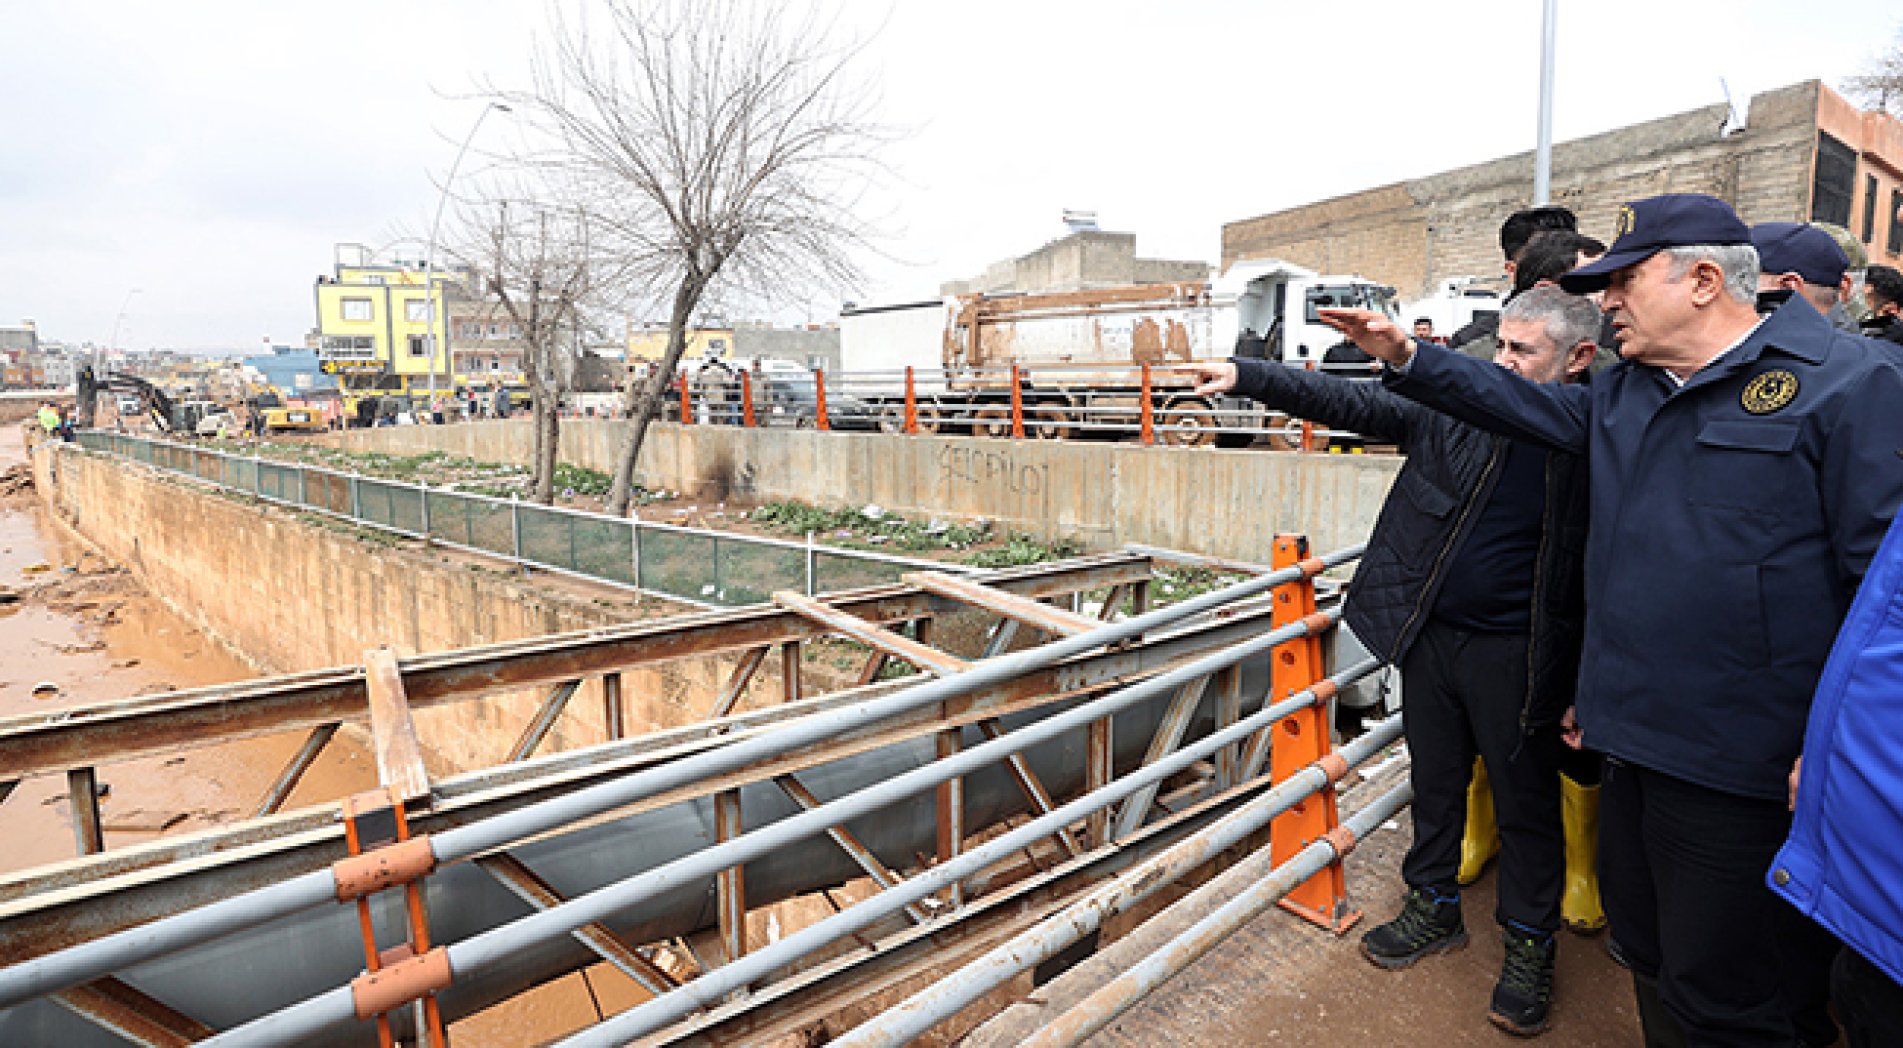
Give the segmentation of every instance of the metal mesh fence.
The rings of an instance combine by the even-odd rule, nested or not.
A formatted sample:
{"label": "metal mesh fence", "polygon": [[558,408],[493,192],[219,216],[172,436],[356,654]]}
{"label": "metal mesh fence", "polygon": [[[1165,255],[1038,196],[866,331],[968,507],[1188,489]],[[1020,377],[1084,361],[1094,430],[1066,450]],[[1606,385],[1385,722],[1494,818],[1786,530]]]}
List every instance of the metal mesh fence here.
{"label": "metal mesh fence", "polygon": [[897,583],[903,573],[931,565],[873,554],[848,555],[814,546],[613,518],[583,511],[535,505],[370,478],[118,434],[87,432],[77,435],[81,448],[117,455],[289,505],[306,507],[381,528],[619,583],[702,604],[736,606],[769,601],[775,591],[788,590],[809,595]]}

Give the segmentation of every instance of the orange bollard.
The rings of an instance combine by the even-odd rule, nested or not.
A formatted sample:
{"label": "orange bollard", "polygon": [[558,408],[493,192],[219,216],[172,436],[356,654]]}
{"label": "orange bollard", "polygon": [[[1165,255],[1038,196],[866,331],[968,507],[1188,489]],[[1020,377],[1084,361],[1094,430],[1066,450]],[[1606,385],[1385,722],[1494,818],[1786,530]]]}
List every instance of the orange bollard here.
{"label": "orange bollard", "polygon": [[744,427],[751,428],[755,427],[756,422],[750,373],[747,369],[740,369],[742,404],[742,423]]}
{"label": "orange bollard", "polygon": [[1025,435],[1022,392],[1020,385],[1020,367],[1014,364],[1011,368],[1010,410],[1011,414],[1011,435],[1013,439],[1023,439]]}
{"label": "orange bollard", "polygon": [[918,431],[917,405],[914,376],[914,369],[908,365],[905,370],[905,381],[904,404],[905,408],[904,423],[904,432],[909,435],[916,435]]}
{"label": "orange bollard", "polygon": [[1155,437],[1154,428],[1154,413],[1152,401],[1152,386],[1150,365],[1141,366],[1139,409],[1140,415],[1140,443],[1144,446],[1153,446]]}
{"label": "orange bollard", "polygon": [[815,369],[816,391],[816,429],[826,431],[830,429],[827,407],[825,375],[823,369]]}
{"label": "orange bollard", "polygon": [[[1278,783],[1333,753],[1326,699],[1278,721],[1271,729],[1271,783]],[[1344,933],[1360,919],[1361,913],[1348,907],[1344,869],[1338,860],[1293,890],[1279,903],[1282,907],[1336,934]],[[1311,843],[1329,836],[1340,824],[1333,785],[1296,805],[1271,822],[1271,856],[1275,866],[1282,865]],[[1280,702],[1322,680],[1325,674],[1322,642],[1319,633],[1279,645],[1272,651],[1270,703]],[[1272,628],[1280,628],[1316,614],[1312,576],[1274,588]],[[1294,566],[1308,559],[1307,539],[1301,535],[1277,535],[1271,563],[1276,569]],[[1331,686],[1320,689],[1332,694]]]}
{"label": "orange bollard", "polygon": [[680,423],[685,424],[692,424],[693,420],[690,390],[685,376],[681,376],[676,379],[679,392],[680,408]]}

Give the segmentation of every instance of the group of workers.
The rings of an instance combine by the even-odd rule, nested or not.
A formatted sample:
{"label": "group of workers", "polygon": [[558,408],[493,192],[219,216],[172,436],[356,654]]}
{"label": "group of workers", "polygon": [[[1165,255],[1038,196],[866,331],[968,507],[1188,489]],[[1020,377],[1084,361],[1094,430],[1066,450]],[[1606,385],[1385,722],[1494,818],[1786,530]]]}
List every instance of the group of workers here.
{"label": "group of workers", "polygon": [[[1610,928],[1608,948],[1630,971],[1646,1045],[1829,1045],[1845,1034],[1853,1048],[1903,1044],[1903,612],[1903,537],[1885,541],[1903,494],[1903,346],[1859,335],[1851,257],[1831,232],[1802,222],[1748,226],[1720,199],[1675,193],[1622,206],[1611,246],[1579,233],[1572,213],[1553,206],[1515,213],[1500,237],[1514,291],[1493,323],[1461,330],[1444,346],[1371,311],[1322,310],[1322,318],[1380,364],[1380,382],[1354,382],[1244,357],[1198,366],[1199,394],[1247,394],[1280,411],[1389,440],[1407,452],[1349,590],[1344,620],[1372,652],[1400,670],[1414,800],[1400,914],[1363,935],[1362,953],[1382,968],[1400,968],[1467,943],[1460,893],[1484,856],[1481,800],[1490,794],[1499,848],[1497,908],[1505,959],[1487,1009],[1492,1023],[1517,1035],[1539,1034],[1551,1021],[1556,930]],[[1867,281],[1868,315],[1881,318],[1884,279]]]}
{"label": "group of workers", "polygon": [[76,439],[76,435],[70,407],[57,405],[51,401],[42,401],[35,415],[35,421],[42,430],[46,438],[72,441]]}

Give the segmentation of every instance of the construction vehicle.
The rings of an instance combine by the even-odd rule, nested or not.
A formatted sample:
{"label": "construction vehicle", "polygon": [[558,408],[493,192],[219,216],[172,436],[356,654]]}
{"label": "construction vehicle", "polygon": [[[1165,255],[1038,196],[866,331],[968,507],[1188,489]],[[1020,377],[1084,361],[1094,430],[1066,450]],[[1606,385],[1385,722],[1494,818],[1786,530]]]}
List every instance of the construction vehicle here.
{"label": "construction vehicle", "polygon": [[[943,302],[938,377],[924,384],[913,381],[914,418],[920,431],[1008,435],[1014,375],[1028,435],[1052,439],[1129,433],[1139,416],[1143,366],[1149,366],[1149,396],[1159,441],[1181,445],[1247,446],[1267,421],[1259,405],[1240,397],[1206,398],[1193,393],[1194,379],[1182,365],[1243,355],[1296,366],[1318,365],[1341,337],[1318,320],[1320,308],[1362,308],[1398,318],[1394,288],[1357,276],[1327,276],[1278,259],[1239,262],[1211,283],[1177,282],[1047,293],[963,295]],[[909,354],[889,340],[879,347],[876,361],[855,350],[852,326],[856,315],[891,331],[923,330],[924,312],[918,306],[864,311],[842,317],[842,355],[847,372],[872,364],[890,368]],[[889,428],[895,428],[902,407],[898,393],[888,389],[858,391],[880,408]]]}
{"label": "construction vehicle", "polygon": [[165,433],[192,432],[197,420],[184,421],[180,415],[180,407],[163,391],[151,383],[132,375],[112,372],[99,377],[90,366],[81,366],[76,377],[76,425],[82,429],[92,428],[95,424],[99,394],[103,391],[137,399],[156,428]]}

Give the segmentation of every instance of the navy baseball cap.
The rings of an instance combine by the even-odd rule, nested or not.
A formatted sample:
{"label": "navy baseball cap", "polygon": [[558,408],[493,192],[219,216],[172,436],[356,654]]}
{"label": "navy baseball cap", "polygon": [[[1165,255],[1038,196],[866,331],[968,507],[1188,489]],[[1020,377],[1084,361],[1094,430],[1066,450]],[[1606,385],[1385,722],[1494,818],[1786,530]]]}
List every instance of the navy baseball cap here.
{"label": "navy baseball cap", "polygon": [[1832,287],[1838,286],[1849,266],[1849,259],[1830,233],[1808,223],[1790,222],[1767,222],[1751,227],[1751,240],[1759,252],[1761,272],[1772,274],[1796,273],[1808,283]]}
{"label": "navy baseball cap", "polygon": [[1605,289],[1613,272],[1641,262],[1665,248],[1705,245],[1743,245],[1752,243],[1749,229],[1728,204],[1712,196],[1700,194],[1667,194],[1626,203],[1618,210],[1617,237],[1604,257],[1561,276],[1559,283],[1565,291],[1580,294]]}

